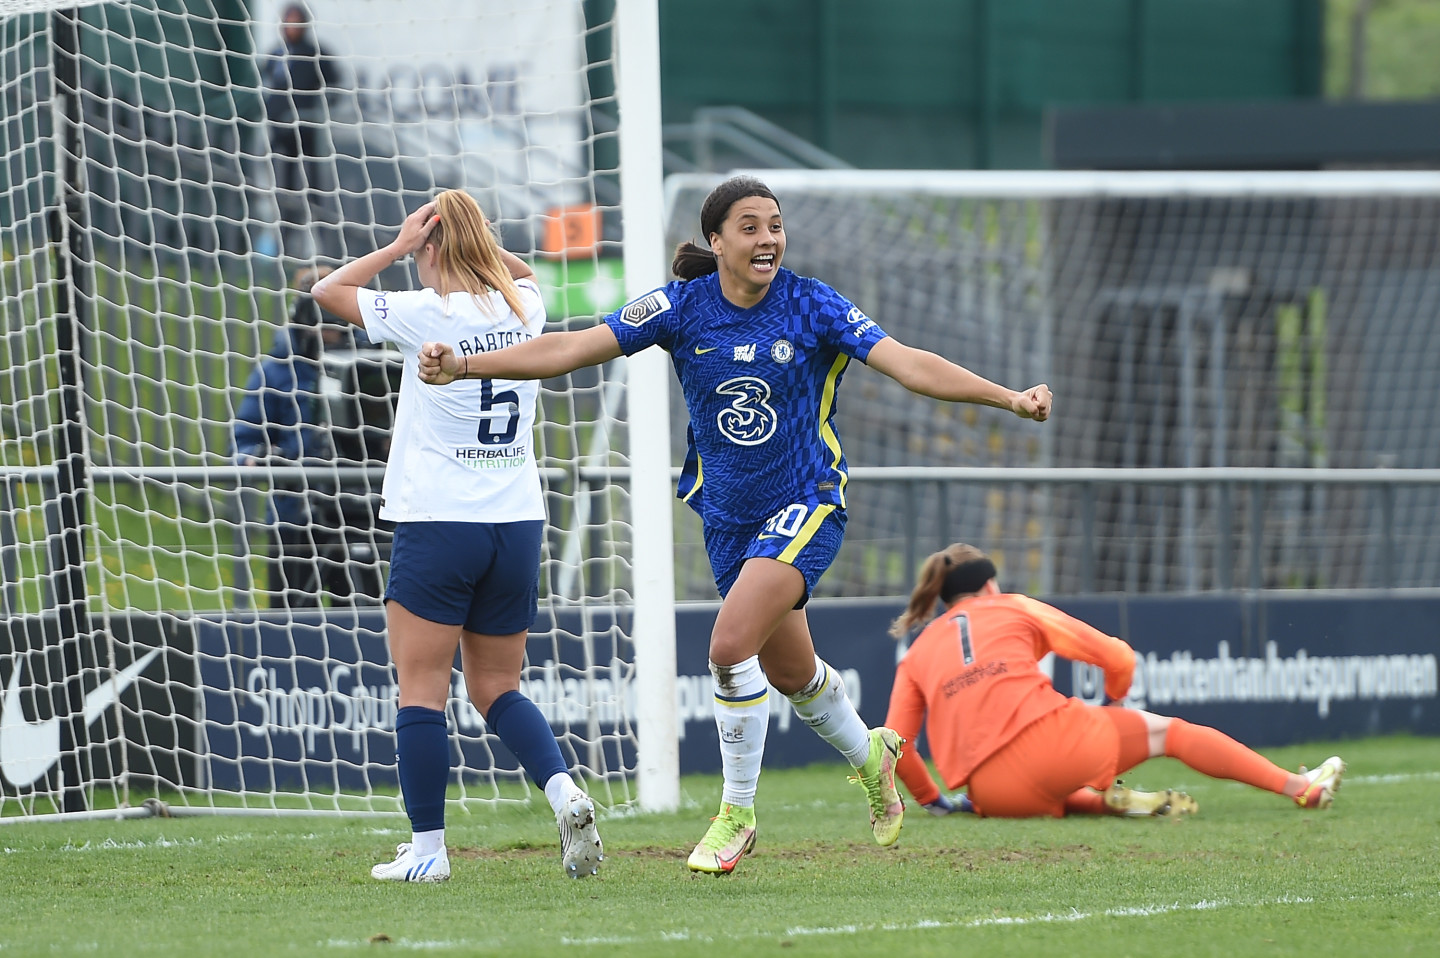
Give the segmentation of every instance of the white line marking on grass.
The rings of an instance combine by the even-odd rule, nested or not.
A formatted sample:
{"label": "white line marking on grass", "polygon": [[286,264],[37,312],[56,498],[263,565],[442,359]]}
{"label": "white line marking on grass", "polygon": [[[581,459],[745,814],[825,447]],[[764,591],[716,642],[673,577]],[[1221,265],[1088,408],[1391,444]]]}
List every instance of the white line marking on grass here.
{"label": "white line marking on grass", "polygon": [[[1359,776],[1346,775],[1343,779],[1343,787],[1353,784],[1372,785],[1388,785],[1407,784],[1420,781],[1440,781],[1440,770],[1414,773],[1399,773]],[[1229,780],[1209,778],[1205,779],[1172,783],[1168,787],[1183,791],[1199,791],[1206,788],[1224,787],[1234,791],[1258,791],[1251,786],[1241,782]]]}
{"label": "white line marking on grass", "polygon": [[254,835],[243,834],[227,836],[213,836],[207,839],[195,837],[171,840],[159,835],[152,839],[123,839],[107,838],[96,841],[86,841],[78,845],[72,840],[67,840],[63,845],[53,846],[43,842],[29,848],[4,847],[3,854],[18,854],[36,851],[82,852],[178,848],[202,846],[210,843],[221,844],[233,842],[250,842],[254,840]]}
{"label": "white line marking on grass", "polygon": [[[1075,908],[1067,912],[1022,916],[999,916],[969,919],[945,920],[924,919],[913,922],[786,928],[781,935],[790,937],[844,935],[875,931],[885,932],[1022,926],[1035,924],[1079,922],[1097,918],[1151,917],[1177,912],[1259,907],[1290,904],[1313,904],[1314,898],[1285,895],[1279,897],[1246,902],[1227,899],[1115,908],[1094,912],[1083,912]],[[758,931],[753,933],[710,936],[681,932],[662,932],[657,937],[641,936],[621,937],[561,938],[561,944],[574,946],[643,944],[649,942],[679,940],[712,941],[718,938],[733,939],[771,938],[777,933],[770,931]]]}
{"label": "white line marking on grass", "polygon": [[[893,931],[915,930],[925,928],[975,928],[997,926],[1016,926],[1045,923],[1076,922],[1098,917],[1149,917],[1184,911],[1204,911],[1236,907],[1258,907],[1276,904],[1312,904],[1313,898],[1287,895],[1253,902],[1237,902],[1225,899],[1163,905],[1136,906],[1108,909],[1098,912],[1084,912],[1074,909],[1064,913],[1048,913],[1032,916],[1001,916],[946,922],[927,920],[921,922],[900,924],[886,924],[878,927],[882,930]],[[786,933],[795,935],[832,933],[824,929],[789,929]],[[843,927],[835,930],[841,933],[853,933],[861,928]],[[865,926],[862,930],[871,930],[877,926]]]}
{"label": "white line marking on grass", "polygon": [[1408,773],[1347,777],[1343,779],[1342,785],[1359,784],[1405,784],[1417,781],[1433,781],[1440,780],[1440,771],[1432,771],[1433,772]]}
{"label": "white line marking on grass", "polygon": [[173,840],[165,839],[162,835],[148,842],[142,839],[117,841],[111,838],[107,838],[97,843],[87,842],[78,846],[69,841],[56,850],[64,852],[84,852],[110,850],[125,850],[155,848],[167,848],[197,846],[206,844],[203,840],[196,838]]}

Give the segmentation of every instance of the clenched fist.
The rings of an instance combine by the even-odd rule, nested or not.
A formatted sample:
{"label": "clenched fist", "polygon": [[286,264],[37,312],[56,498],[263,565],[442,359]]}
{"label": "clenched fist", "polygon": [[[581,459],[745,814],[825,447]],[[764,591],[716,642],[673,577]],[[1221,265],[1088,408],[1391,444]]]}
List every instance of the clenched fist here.
{"label": "clenched fist", "polygon": [[1012,405],[1012,411],[1022,418],[1038,421],[1044,421],[1049,418],[1052,402],[1052,394],[1047,384],[1039,384],[1019,393],[1016,400]]}
{"label": "clenched fist", "polygon": [[464,368],[463,358],[457,357],[452,346],[442,343],[428,342],[423,344],[418,354],[419,376],[422,382],[434,385],[446,385],[458,379]]}

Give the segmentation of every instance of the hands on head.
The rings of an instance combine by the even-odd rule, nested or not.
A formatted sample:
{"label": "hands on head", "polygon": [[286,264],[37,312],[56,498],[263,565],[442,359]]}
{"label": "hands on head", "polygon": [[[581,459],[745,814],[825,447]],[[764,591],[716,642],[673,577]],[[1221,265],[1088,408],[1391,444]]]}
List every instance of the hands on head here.
{"label": "hands on head", "polygon": [[440,217],[436,211],[436,203],[432,201],[421,206],[406,218],[393,245],[394,249],[402,256],[415,252],[424,246],[435,227],[440,221]]}
{"label": "hands on head", "polygon": [[1044,421],[1048,419],[1051,410],[1052,400],[1052,394],[1047,384],[1039,384],[1019,393],[1012,407],[1012,411],[1022,418],[1038,421]]}
{"label": "hands on head", "polygon": [[463,360],[455,354],[453,347],[447,344],[435,342],[428,342],[423,344],[418,354],[418,374],[421,381],[433,385],[446,385],[456,380],[464,368]]}

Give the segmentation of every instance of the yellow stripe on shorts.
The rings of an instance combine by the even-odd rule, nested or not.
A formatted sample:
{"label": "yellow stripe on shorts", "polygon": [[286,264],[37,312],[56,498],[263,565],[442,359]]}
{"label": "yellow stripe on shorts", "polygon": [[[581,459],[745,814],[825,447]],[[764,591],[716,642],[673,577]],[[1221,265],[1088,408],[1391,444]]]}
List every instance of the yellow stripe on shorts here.
{"label": "yellow stripe on shorts", "polygon": [[795,557],[813,537],[815,533],[826,518],[836,509],[836,505],[827,503],[819,505],[814,511],[790,543],[777,558],[782,562],[791,563]]}

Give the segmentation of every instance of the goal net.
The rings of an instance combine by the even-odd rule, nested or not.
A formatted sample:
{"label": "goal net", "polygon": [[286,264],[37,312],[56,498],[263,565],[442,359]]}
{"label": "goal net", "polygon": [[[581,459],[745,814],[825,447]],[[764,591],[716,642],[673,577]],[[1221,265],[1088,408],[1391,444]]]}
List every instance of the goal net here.
{"label": "goal net", "polygon": [[[1272,482],[1280,469],[1435,469],[1440,459],[1433,437],[1440,424],[1440,330],[1433,321],[1440,299],[1440,177],[1433,173],[998,173],[758,170],[780,199],[787,230],[786,267],[828,281],[901,341],[939,353],[1012,388],[1048,381],[1057,399],[1054,418],[1042,426],[973,406],[951,406],[913,395],[889,379],[852,365],[839,401],[838,420],[852,474],[846,544],[821,585],[820,595],[907,595],[918,560],[953,541],[972,541],[997,555],[1007,587],[1035,594],[1190,591],[1237,587],[1292,588],[1432,587],[1440,570],[1440,486]],[[1089,482],[863,479],[864,469],[959,466],[1041,471],[1210,468],[1271,470],[1259,480],[1119,483],[1097,471]],[[700,202],[721,177],[689,173],[666,182],[670,241],[696,237]],[[698,524],[681,511],[676,519],[678,596],[699,598],[710,589]]]}
{"label": "goal net", "polygon": [[[0,565],[0,817],[103,811],[157,797],[174,809],[399,810],[393,735],[396,700],[380,605],[393,529],[376,517],[402,357],[319,315],[304,293],[313,271],[389,243],[405,215],[445,187],[471,191],[511,248],[535,265],[552,329],[589,325],[627,297],[621,267],[615,21],[582,0],[499,0],[425,8],[402,0],[156,0],[63,4],[0,2],[0,304]],[[636,774],[630,498],[626,485],[587,476],[628,465],[623,363],[545,383],[533,443],[550,516],[541,571],[541,609],[521,685],[549,720],[567,756],[603,803],[632,801]],[[522,771],[470,705],[457,671],[451,697],[452,801],[485,802],[529,796]],[[417,285],[408,263],[380,275],[385,289]]]}

